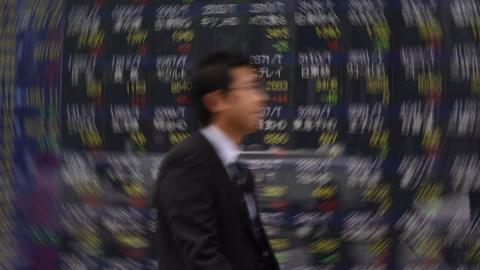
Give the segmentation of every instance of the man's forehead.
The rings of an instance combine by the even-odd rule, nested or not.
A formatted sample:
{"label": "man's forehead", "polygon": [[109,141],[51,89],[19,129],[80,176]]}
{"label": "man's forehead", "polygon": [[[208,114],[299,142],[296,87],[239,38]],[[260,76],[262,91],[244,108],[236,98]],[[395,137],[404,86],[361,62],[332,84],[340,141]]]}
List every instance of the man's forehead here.
{"label": "man's forehead", "polygon": [[248,82],[259,81],[260,77],[256,68],[248,66],[241,66],[243,67],[232,68],[231,73],[233,78],[232,79],[238,82]]}

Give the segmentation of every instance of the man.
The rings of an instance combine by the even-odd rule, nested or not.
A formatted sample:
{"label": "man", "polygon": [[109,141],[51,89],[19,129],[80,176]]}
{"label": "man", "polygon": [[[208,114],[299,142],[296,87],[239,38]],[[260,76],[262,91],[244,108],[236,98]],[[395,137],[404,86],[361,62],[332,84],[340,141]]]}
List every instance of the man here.
{"label": "man", "polygon": [[161,168],[156,190],[155,205],[158,211],[158,226],[156,239],[159,263],[158,270],[275,270],[279,269],[259,218],[259,212],[254,195],[254,181],[251,173],[237,161],[239,153],[238,145],[244,136],[256,130],[260,114],[269,98],[264,92],[257,71],[244,56],[223,52],[211,55],[202,61],[195,71],[192,81],[192,102],[197,107],[199,121],[203,128],[186,141],[172,149],[165,159]]}

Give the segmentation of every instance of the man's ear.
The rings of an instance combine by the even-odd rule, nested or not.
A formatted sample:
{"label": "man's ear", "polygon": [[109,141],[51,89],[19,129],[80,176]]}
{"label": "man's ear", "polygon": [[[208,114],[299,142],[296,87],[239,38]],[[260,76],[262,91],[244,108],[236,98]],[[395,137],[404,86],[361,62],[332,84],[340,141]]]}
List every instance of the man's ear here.
{"label": "man's ear", "polygon": [[223,110],[226,106],[224,99],[224,96],[221,90],[216,90],[207,94],[202,97],[202,102],[205,107],[209,112],[213,113],[217,113]]}

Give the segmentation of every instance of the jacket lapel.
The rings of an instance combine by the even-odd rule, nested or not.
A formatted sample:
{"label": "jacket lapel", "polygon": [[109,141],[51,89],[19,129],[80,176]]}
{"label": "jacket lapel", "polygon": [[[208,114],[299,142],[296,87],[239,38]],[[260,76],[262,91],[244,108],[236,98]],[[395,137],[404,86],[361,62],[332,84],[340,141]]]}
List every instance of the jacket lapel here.
{"label": "jacket lapel", "polygon": [[241,194],[237,190],[227,171],[213,147],[205,137],[199,133],[200,137],[203,141],[204,145],[208,146],[208,152],[210,152],[210,156],[212,161],[212,171],[214,171],[214,175],[219,179],[217,179],[222,191],[226,192],[226,198],[231,198],[229,201],[240,216],[248,233],[254,238],[253,230],[250,219],[248,214],[248,210],[242,202],[244,200]]}

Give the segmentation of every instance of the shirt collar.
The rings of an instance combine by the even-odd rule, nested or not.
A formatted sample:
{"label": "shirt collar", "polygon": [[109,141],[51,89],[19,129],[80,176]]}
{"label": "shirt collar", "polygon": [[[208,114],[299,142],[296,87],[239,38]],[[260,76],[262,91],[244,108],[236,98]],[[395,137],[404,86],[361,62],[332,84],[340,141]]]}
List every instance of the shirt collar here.
{"label": "shirt collar", "polygon": [[240,151],[239,146],[235,143],[220,129],[214,125],[209,125],[200,131],[210,143],[213,147],[221,160],[224,166],[226,166],[237,161],[238,156],[240,155]]}

